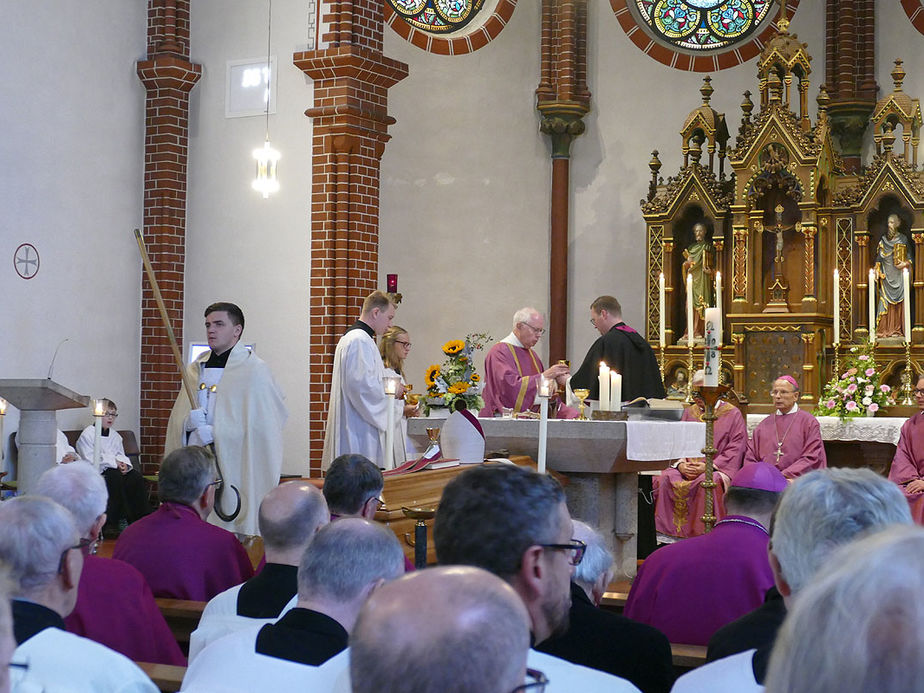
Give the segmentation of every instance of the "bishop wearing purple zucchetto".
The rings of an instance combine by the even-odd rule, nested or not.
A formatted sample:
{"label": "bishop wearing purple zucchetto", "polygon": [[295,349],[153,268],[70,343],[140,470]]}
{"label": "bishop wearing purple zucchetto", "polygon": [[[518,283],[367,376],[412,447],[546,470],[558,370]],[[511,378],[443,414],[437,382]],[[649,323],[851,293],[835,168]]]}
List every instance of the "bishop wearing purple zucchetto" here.
{"label": "bishop wearing purple zucchetto", "polygon": [[745,464],[761,461],[775,465],[790,482],[797,477],[810,471],[827,467],[826,456],[817,419],[811,414],[798,408],[799,386],[795,378],[789,375],[782,375],[774,381],[770,395],[776,411],[768,416],[755,428],[745,454]]}

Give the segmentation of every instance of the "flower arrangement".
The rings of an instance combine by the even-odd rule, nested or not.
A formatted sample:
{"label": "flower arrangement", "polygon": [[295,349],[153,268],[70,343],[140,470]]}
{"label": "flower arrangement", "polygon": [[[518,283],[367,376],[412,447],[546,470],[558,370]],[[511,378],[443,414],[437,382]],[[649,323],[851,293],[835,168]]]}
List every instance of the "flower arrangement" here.
{"label": "flower arrangement", "polygon": [[847,361],[847,369],[838,377],[832,378],[826,385],[813,414],[824,416],[837,416],[844,419],[866,415],[868,411],[872,416],[883,407],[895,404],[892,388],[882,382],[871,350],[868,345],[860,347],[852,346]]}
{"label": "flower arrangement", "polygon": [[432,365],[427,368],[425,375],[428,398],[425,404],[425,416],[432,406],[448,406],[452,412],[463,406],[470,410],[478,411],[485,405],[481,395],[480,376],[475,370],[472,358],[473,351],[482,349],[492,339],[487,333],[468,334],[464,340],[450,340],[443,345],[442,350],[447,358],[441,365]]}

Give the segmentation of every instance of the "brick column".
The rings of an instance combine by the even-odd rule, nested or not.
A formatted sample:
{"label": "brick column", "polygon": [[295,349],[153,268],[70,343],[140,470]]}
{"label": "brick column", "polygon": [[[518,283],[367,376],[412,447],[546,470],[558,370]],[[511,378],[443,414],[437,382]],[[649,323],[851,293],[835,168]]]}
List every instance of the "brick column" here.
{"label": "brick column", "polygon": [[318,50],[295,53],[293,63],[314,81],[314,106],[305,112],[313,121],[312,135],[311,246],[310,294],[309,467],[312,474],[318,474],[327,416],[334,348],[340,336],[358,315],[363,298],[377,288],[378,270],[380,160],[389,137],[387,127],[396,121],[387,115],[387,89],[408,75],[407,65],[383,56],[383,8],[380,0],[353,0],[349,2],[324,2],[318,11],[331,29],[322,39]]}
{"label": "brick column", "polygon": [[550,137],[552,161],[550,207],[550,249],[549,364],[566,357],[568,306],[568,259],[570,180],[570,145],[573,139],[583,133],[585,128],[582,118],[590,109],[590,94],[586,81],[587,0],[543,0],[540,59],[540,83],[537,89],[537,107],[542,116],[540,130]]}
{"label": "brick column", "polygon": [[[187,154],[188,143],[189,93],[201,75],[201,66],[189,62],[189,0],[148,0],[148,51],[146,59],[137,63],[137,72],[146,90],[144,162],[143,229],[148,252],[178,341],[182,350],[183,330]],[[142,276],[140,443],[143,473],[156,473],[163,450],[167,419],[180,387],[180,380],[159,312],[147,280]]]}

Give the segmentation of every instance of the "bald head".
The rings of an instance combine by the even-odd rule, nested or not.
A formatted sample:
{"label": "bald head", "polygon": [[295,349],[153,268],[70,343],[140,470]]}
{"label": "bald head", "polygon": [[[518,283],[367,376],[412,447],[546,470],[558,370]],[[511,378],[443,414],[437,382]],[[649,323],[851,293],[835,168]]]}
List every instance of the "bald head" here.
{"label": "bald head", "polygon": [[312,484],[302,481],[289,481],[273,488],[264,496],[259,509],[259,526],[266,550],[267,562],[297,565],[301,556],[317,531],[329,521],[329,512],[323,494]]}
{"label": "bald head", "polygon": [[523,603],[514,590],[501,579],[479,568],[448,565],[411,573],[377,590],[364,605],[351,637],[350,671],[354,693],[369,693],[382,690],[403,690],[418,693],[450,693],[470,691],[489,693],[506,693],[523,682],[529,645],[529,616]]}

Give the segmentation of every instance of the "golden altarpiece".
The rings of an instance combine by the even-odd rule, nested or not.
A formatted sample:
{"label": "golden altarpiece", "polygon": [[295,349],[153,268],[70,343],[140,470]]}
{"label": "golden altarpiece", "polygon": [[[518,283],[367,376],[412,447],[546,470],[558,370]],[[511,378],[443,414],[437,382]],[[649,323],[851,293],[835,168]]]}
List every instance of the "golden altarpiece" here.
{"label": "golden altarpiece", "polygon": [[[880,241],[888,234],[889,216],[909,243],[900,252],[910,254],[912,340],[908,348],[902,335],[878,337],[875,354],[885,382],[905,391],[899,398],[911,398],[906,373],[919,372],[924,348],[924,172],[917,169],[917,149],[922,118],[919,102],[902,91],[903,69],[899,60],[893,72],[894,90],[878,102],[870,120],[877,154],[860,173],[847,173],[834,144],[826,111],[829,99],[823,87],[817,91],[817,121],[812,123],[807,109],[812,57],[785,24],[764,49],[758,61],[758,104],[745,92],[735,146],[730,148],[726,117],[709,106],[713,89],[707,76],[701,89],[703,103],[688,115],[681,131],[683,167],[664,183],[656,151],[649,165],[653,174],[647,197],[641,204],[647,230],[647,336],[658,352],[662,306],[660,275],[664,274],[663,310],[665,347],[659,351],[669,396],[685,397],[691,368],[703,367],[701,326],[689,344],[685,278],[696,244],[695,226],[706,226],[706,248],[701,268],[714,288],[716,270],[721,273],[720,303],[723,316],[722,377],[755,412],[771,411],[769,392],[773,377],[788,372],[801,380],[801,405],[812,407],[833,371],[835,341],[841,355],[852,345],[869,341],[868,272],[875,265]],[[834,268],[840,273],[840,301],[836,306]],[[833,335],[835,309],[839,311],[840,335]]]}

